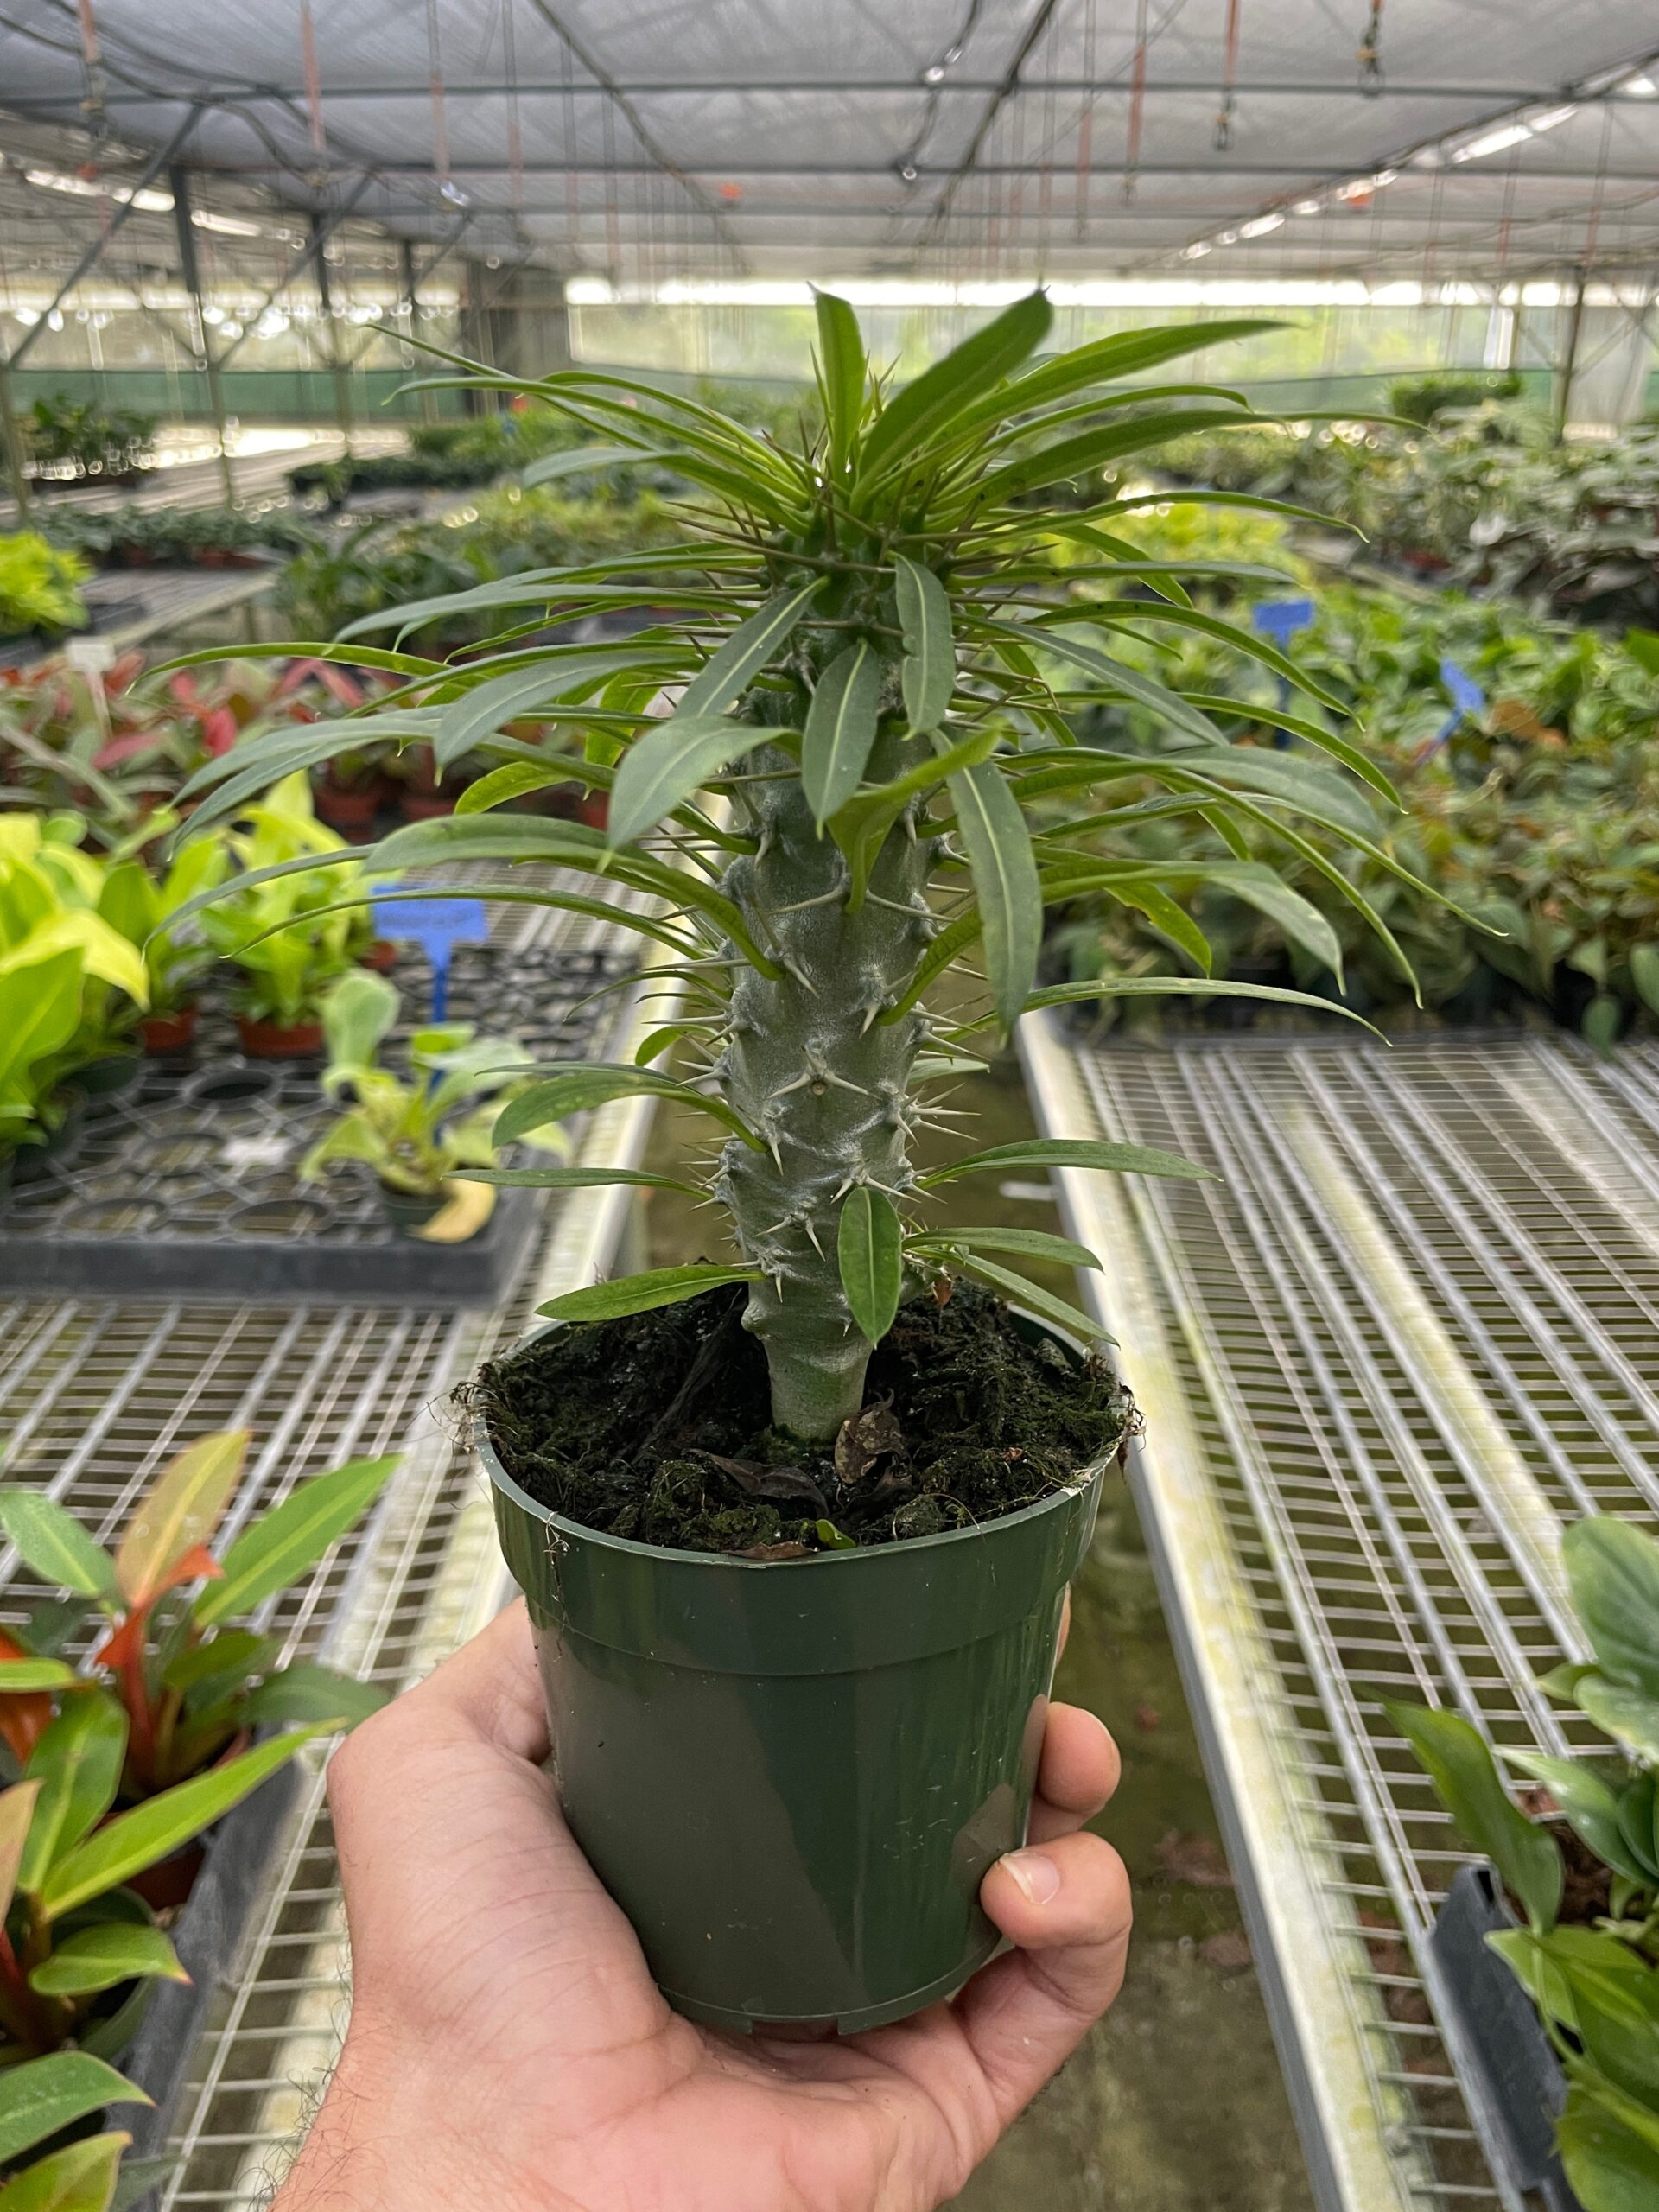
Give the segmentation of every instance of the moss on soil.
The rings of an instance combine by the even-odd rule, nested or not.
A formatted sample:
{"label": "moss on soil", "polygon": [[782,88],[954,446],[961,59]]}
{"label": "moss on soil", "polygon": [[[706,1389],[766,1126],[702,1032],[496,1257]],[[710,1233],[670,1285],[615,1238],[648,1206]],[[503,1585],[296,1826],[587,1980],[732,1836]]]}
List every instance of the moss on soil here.
{"label": "moss on soil", "polygon": [[1133,1402],[1098,1360],[1079,1367],[1052,1344],[1027,1342],[1000,1300],[961,1281],[943,1308],[928,1296],[907,1304],[870,1363],[864,1412],[832,1451],[771,1428],[765,1355],[742,1328],[741,1287],[620,1320],[563,1328],[482,1370],[473,1393],[509,1474],[534,1498],[582,1524],[640,1541],[688,1549],[789,1556],[795,1548],[820,1548],[820,1519],[862,1546],[974,1526],[1036,1502],[1122,1441],[1133,1419]]}

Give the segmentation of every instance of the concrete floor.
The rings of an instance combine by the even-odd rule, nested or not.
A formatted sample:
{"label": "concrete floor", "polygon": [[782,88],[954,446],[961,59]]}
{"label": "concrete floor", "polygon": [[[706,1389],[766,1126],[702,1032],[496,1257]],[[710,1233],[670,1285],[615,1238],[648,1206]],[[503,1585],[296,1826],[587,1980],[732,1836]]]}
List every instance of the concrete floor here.
{"label": "concrete floor", "polygon": [[[1097,1824],[1123,1853],[1135,1889],[1136,1932],[1127,1986],[1116,2006],[955,2201],[958,2212],[1312,2212],[1313,2201],[1148,1563],[1127,1491],[1116,1486],[1104,1499],[1095,1549],[1074,1592],[1073,1630],[1058,1691],[1098,1713],[1113,1730],[1124,1756],[1124,1777],[1116,1799]],[[963,1086],[954,1103],[974,1116],[963,1128],[976,1148],[1035,1134],[1016,1066],[1008,1060]],[[720,1236],[715,1218],[671,1192],[652,1192],[646,1214],[652,1266],[715,1255]],[[938,1197],[960,1219],[1055,1228],[1052,1205],[1003,1196],[988,1176],[945,1185]],[[708,1122],[664,1107],[655,1125],[651,1163],[673,1173],[708,1150]],[[1076,1287],[1057,1272],[1047,1278],[1069,1296]]]}

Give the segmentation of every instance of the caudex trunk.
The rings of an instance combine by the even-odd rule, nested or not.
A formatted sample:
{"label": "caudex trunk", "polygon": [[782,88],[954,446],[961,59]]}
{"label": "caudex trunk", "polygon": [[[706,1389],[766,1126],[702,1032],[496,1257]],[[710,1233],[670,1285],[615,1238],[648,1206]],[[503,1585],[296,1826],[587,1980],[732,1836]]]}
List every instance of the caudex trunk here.
{"label": "caudex trunk", "polygon": [[[933,840],[918,836],[910,810],[887,836],[861,899],[841,849],[816,829],[795,763],[779,747],[753,754],[737,807],[758,848],[731,863],[721,883],[780,973],[774,979],[745,965],[733,992],[728,1039],[715,1071],[727,1099],[766,1142],[761,1151],[734,1140],[726,1146],[715,1193],[730,1208],[745,1259],[765,1271],[750,1293],[744,1322],[766,1347],[775,1423],[804,1439],[828,1439],[861,1407],[871,1346],[851,1317],[836,1258],[840,1202],[861,1182],[896,1198],[910,1184],[911,1070],[929,1025],[918,1013],[884,1021],[938,926],[925,894]],[[869,762],[872,780],[898,775],[909,765],[916,744],[884,728]],[[775,693],[763,702],[768,720],[779,715]]]}

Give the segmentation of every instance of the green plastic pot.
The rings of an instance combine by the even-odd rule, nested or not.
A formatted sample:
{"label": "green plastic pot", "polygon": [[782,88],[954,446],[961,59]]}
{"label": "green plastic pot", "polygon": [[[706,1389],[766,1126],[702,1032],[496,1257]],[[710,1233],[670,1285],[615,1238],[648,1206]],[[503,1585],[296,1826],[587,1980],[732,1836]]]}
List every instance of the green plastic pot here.
{"label": "green plastic pot", "polygon": [[[480,1439],[505,1560],[529,1602],[549,1708],[554,1774],[570,1829],[637,1932],[653,1976],[673,2006],[696,2021],[730,2030],[864,2031],[952,1995],[1000,1947],[977,1892],[992,1862],[1023,1841],[1044,1728],[1065,1592],[1090,1544],[1103,1475],[1119,1440],[1067,1489],[1008,1516],[961,1532],[776,1563],[648,1546],[593,1531],[536,1503],[506,1474],[486,1433]],[[1027,1333],[1054,1335],[1020,1315]]]}

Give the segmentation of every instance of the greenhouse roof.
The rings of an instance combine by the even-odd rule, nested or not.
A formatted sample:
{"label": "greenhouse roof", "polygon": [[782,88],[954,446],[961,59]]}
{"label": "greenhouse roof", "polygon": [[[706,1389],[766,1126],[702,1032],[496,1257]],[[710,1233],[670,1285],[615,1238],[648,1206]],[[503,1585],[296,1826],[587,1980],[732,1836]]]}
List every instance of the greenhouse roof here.
{"label": "greenhouse roof", "polygon": [[1516,277],[1582,267],[1643,275],[1659,255],[1659,18],[1643,0],[0,0],[0,245],[12,266],[70,267],[118,201],[129,257],[172,237],[168,162],[195,170],[197,221],[219,255],[290,253],[306,211],[508,264],[525,260],[620,285],[811,276],[968,281],[1166,273],[1203,260],[1205,276]]}

